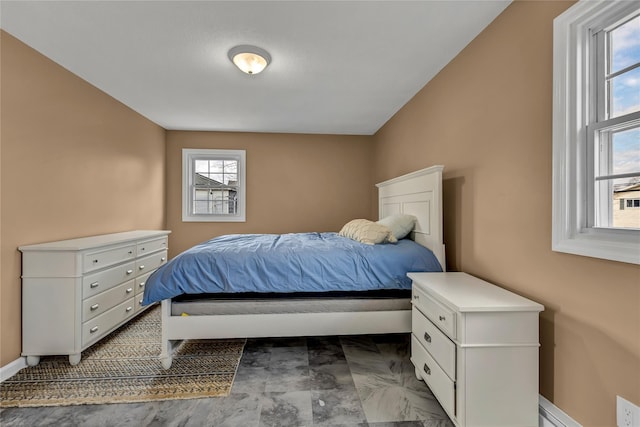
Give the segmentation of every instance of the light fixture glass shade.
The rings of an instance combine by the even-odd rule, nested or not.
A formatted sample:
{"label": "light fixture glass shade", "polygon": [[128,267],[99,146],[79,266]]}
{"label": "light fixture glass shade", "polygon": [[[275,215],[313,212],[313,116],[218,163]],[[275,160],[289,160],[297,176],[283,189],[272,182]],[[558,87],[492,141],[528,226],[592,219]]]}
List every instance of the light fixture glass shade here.
{"label": "light fixture glass shade", "polygon": [[228,54],[230,60],[242,71],[248,74],[257,74],[264,70],[271,60],[270,54],[263,49],[254,46],[244,45],[238,46],[231,49]]}

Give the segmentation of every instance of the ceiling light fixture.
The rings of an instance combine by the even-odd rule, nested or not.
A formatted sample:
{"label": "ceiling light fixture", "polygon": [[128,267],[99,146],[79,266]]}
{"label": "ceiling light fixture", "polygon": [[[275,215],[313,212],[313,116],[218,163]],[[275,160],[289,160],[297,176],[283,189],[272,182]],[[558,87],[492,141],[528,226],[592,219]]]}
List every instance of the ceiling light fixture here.
{"label": "ceiling light fixture", "polygon": [[261,73],[271,61],[271,57],[267,51],[258,47],[249,45],[240,45],[229,50],[228,55],[229,59],[243,72],[251,75]]}

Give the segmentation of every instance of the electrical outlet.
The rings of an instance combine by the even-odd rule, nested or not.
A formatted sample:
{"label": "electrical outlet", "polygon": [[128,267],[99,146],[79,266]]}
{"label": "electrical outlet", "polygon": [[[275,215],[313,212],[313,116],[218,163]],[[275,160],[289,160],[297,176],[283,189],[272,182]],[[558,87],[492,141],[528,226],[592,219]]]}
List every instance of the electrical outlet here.
{"label": "electrical outlet", "polygon": [[617,395],[617,412],[617,427],[640,427],[640,407],[637,406],[623,398]]}

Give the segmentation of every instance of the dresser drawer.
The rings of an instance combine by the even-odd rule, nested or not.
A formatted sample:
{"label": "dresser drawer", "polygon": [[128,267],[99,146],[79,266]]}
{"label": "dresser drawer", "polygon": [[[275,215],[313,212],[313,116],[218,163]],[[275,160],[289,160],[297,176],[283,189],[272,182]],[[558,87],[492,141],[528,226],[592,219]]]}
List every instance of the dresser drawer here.
{"label": "dresser drawer", "polygon": [[135,275],[135,262],[131,261],[99,272],[84,276],[82,279],[82,298],[84,299],[105,291],[128,280],[132,279]]}
{"label": "dresser drawer", "polygon": [[456,322],[455,313],[451,310],[438,302],[426,293],[422,291],[415,286],[413,286],[413,295],[412,302],[413,306],[422,312],[427,317],[439,328],[452,339],[456,339]]}
{"label": "dresser drawer", "polygon": [[149,272],[145,274],[136,278],[135,281],[136,286],[135,287],[135,312],[137,313],[149,307],[147,306],[142,306],[143,296],[146,281],[153,272]]}
{"label": "dresser drawer", "polygon": [[414,335],[411,336],[411,360],[416,368],[416,373],[419,373],[445,410],[451,418],[455,418],[455,384],[439,366],[420,343]]}
{"label": "dresser drawer", "polygon": [[144,292],[145,284],[147,280],[152,273],[154,271],[151,271],[143,275],[135,278],[135,295],[140,295]]}
{"label": "dresser drawer", "polygon": [[102,314],[88,321],[83,323],[82,330],[82,343],[83,347],[99,339],[116,326],[134,315],[134,299],[133,297],[128,300],[114,307]]}
{"label": "dresser drawer", "polygon": [[436,327],[417,309],[413,307],[412,314],[412,332],[420,343],[430,354],[439,365],[452,380],[456,380],[456,371],[455,367],[456,359],[456,348],[454,343]]}
{"label": "dresser drawer", "polygon": [[89,320],[130,298],[134,295],[134,279],[119,285],[83,301],[83,309],[82,317],[83,321]]}
{"label": "dresser drawer", "polygon": [[156,239],[150,240],[137,243],[137,256],[143,256],[159,250],[163,250],[167,249],[168,239],[167,237],[164,237]]}
{"label": "dresser drawer", "polygon": [[135,300],[135,313],[138,313],[143,310],[150,307],[152,305],[144,306],[142,305],[143,297],[143,296],[141,293],[140,295],[136,295]]}
{"label": "dresser drawer", "polygon": [[167,262],[167,252],[165,249],[164,251],[156,253],[152,255],[137,259],[136,262],[136,276],[140,276],[146,273],[152,272],[156,269]]}
{"label": "dresser drawer", "polygon": [[83,257],[83,272],[88,272],[104,268],[128,260],[133,260],[136,256],[136,244],[131,244],[104,250],[86,253]]}

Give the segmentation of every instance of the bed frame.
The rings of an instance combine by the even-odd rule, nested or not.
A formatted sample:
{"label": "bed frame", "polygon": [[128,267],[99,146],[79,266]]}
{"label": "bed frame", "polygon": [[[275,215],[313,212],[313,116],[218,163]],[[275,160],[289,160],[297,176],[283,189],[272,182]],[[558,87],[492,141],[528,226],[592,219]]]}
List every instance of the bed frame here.
{"label": "bed frame", "polygon": [[[403,333],[411,332],[411,310],[335,312],[258,314],[206,315],[183,316],[172,315],[170,298],[161,302],[162,324],[162,352],[160,356],[163,367],[167,370],[171,365],[175,346],[179,341],[187,339],[207,339],[261,337],[314,336],[368,334]],[[379,218],[396,213],[404,213],[416,216],[417,222],[411,237],[416,242],[431,249],[444,269],[446,265],[443,240],[442,217],[442,174],[443,166],[433,166],[377,184],[379,196]]]}

